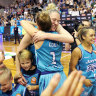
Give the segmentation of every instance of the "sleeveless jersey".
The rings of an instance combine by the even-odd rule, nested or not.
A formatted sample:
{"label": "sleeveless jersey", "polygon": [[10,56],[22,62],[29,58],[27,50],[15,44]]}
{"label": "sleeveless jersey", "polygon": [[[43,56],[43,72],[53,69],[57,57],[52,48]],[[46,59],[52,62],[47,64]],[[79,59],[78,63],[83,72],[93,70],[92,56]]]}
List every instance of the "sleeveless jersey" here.
{"label": "sleeveless jersey", "polygon": [[[83,71],[82,76],[83,74],[86,78],[91,80],[93,84],[95,82],[96,78],[96,55],[93,51],[90,53],[84,49],[82,45],[80,44],[78,47],[80,48],[82,55],[82,57],[79,61],[76,67],[78,68],[76,69]],[[92,43],[92,47],[94,51],[95,49],[95,47]]]}
{"label": "sleeveless jersey", "polygon": [[[60,61],[61,57],[62,47],[62,43],[57,41],[49,40],[44,40],[43,44],[42,45],[39,49],[36,50],[36,54],[34,55],[36,55],[36,59],[37,67],[41,72],[49,71],[53,72],[54,70],[54,72],[58,71],[62,71],[63,70],[63,66],[62,66]],[[58,34],[57,32],[47,32],[49,33]]]}
{"label": "sleeveless jersey", "polygon": [[21,85],[17,84],[14,88],[13,87],[11,91],[3,92],[0,90],[0,96],[31,96],[29,92],[26,88],[27,87],[25,87]]}

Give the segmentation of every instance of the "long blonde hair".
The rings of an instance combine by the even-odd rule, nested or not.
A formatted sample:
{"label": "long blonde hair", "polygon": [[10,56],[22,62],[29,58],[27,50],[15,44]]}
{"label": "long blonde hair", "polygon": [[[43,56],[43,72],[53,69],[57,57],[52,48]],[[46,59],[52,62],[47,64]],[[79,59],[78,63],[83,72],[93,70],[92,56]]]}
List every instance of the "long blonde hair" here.
{"label": "long blonde hair", "polygon": [[50,10],[57,9],[55,4],[53,3],[49,3],[45,10],[48,11],[46,10]]}
{"label": "long blonde hair", "polygon": [[52,12],[58,12],[59,14],[59,11],[55,4],[53,3],[49,3],[45,10],[47,12],[50,14]]}

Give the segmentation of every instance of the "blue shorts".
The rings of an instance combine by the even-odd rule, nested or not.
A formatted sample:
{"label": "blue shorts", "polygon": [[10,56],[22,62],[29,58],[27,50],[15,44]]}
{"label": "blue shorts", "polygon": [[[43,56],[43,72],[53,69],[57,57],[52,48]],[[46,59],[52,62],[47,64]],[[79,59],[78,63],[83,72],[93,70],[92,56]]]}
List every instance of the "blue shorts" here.
{"label": "blue shorts", "polygon": [[94,84],[90,87],[85,87],[87,86],[83,85],[84,90],[80,96],[96,96],[96,83],[94,86]]}
{"label": "blue shorts", "polygon": [[39,96],[41,94],[43,90],[47,87],[50,81],[54,74],[58,73],[62,76],[61,77],[60,81],[58,85],[54,91],[55,92],[61,87],[66,78],[66,76],[64,72],[62,70],[61,72],[57,72],[46,74],[41,75],[39,81]]}

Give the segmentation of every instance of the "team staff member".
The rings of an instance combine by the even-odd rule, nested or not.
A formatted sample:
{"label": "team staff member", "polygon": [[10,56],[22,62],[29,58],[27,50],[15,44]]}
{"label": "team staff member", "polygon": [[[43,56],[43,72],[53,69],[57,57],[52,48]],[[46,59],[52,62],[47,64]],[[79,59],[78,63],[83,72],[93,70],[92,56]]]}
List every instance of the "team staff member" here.
{"label": "team staff member", "polygon": [[18,30],[17,24],[15,24],[14,31],[15,44],[16,44],[16,39],[18,39],[18,43],[20,43],[20,40]]}

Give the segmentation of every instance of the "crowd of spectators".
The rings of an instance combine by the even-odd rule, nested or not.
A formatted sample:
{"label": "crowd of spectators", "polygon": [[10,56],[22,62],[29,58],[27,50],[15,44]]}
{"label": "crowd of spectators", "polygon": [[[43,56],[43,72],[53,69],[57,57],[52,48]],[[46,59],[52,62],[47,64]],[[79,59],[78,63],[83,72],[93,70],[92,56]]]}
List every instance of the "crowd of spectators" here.
{"label": "crowd of spectators", "polygon": [[18,27],[20,25],[20,21],[24,19],[27,20],[31,21],[35,21],[35,17],[37,12],[42,10],[46,7],[48,3],[52,2],[55,3],[60,10],[61,12],[65,10],[67,10],[67,12],[72,11],[78,11],[81,13],[79,14],[86,13],[91,13],[92,15],[92,19],[94,19],[96,14],[96,1],[94,0],[17,0],[8,7],[2,8],[0,10],[3,10],[3,12],[0,12],[0,26],[5,26],[7,25],[14,26],[14,25],[16,22]]}

